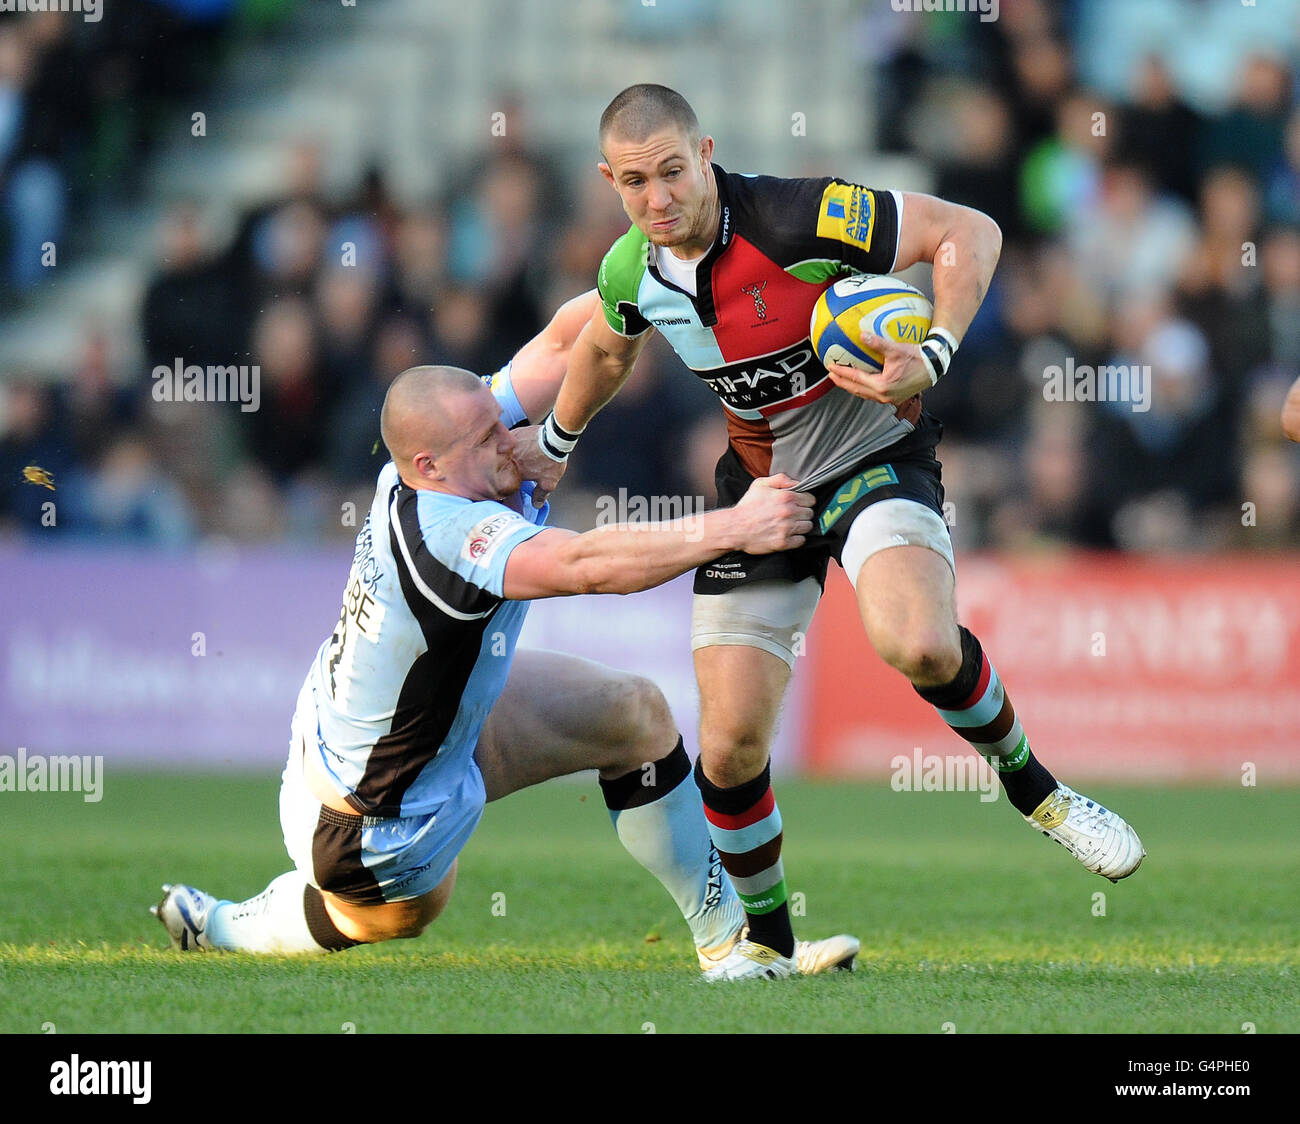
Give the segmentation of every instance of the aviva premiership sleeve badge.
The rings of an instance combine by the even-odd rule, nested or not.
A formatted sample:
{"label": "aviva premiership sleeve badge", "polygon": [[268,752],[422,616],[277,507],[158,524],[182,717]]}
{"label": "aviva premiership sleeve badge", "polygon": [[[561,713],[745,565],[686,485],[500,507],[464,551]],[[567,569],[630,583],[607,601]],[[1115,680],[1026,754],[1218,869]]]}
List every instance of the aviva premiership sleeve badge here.
{"label": "aviva premiership sleeve badge", "polygon": [[824,191],[821,200],[816,234],[820,237],[833,239],[843,243],[856,246],[865,251],[870,250],[874,220],[874,200],[872,192],[857,185],[831,182]]}

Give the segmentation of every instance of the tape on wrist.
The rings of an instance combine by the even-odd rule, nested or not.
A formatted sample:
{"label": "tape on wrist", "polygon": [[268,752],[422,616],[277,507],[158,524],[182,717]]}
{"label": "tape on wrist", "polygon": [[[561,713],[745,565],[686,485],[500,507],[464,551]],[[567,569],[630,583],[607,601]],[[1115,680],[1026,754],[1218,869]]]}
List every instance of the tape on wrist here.
{"label": "tape on wrist", "polygon": [[558,425],[552,412],[547,415],[538,432],[539,447],[545,455],[556,462],[563,462],[576,446],[580,434],[571,433]]}
{"label": "tape on wrist", "polygon": [[955,353],[959,346],[959,342],[953,333],[942,327],[938,326],[932,326],[928,332],[926,338],[936,337],[947,344],[950,355]]}
{"label": "tape on wrist", "polygon": [[921,349],[930,367],[931,386],[936,385],[938,381],[947,371],[957,347],[957,339],[945,329],[932,327],[921,343]]}

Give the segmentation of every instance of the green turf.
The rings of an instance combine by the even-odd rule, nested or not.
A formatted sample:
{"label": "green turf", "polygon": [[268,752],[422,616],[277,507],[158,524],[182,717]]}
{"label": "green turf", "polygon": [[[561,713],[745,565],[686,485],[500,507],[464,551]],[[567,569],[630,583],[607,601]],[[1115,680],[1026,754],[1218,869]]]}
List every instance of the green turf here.
{"label": "green turf", "polygon": [[1083,871],[1063,849],[1029,830],[1003,800],[983,805],[974,793],[894,793],[885,785],[780,784],[789,887],[807,912],[795,921],[802,935],[855,931],[865,942],[858,972],[733,989],[700,984],[687,933],[665,893],[617,846],[595,784],[553,783],[493,805],[462,858],[459,884],[448,912],[421,938],[306,960],[176,954],[146,909],[163,881],[183,880],[232,899],[251,895],[287,867],[277,821],[277,779],[123,775],[109,771],[102,803],[86,804],[75,794],[0,794],[0,1032],[146,1032],[175,1031],[432,1031],[798,1031],[967,1032],[1240,1032],[1246,1022],[1262,1033],[1300,1030],[1300,832],[1300,790],[1085,787],[1138,824],[1151,856],[1134,879],[1115,885]]}

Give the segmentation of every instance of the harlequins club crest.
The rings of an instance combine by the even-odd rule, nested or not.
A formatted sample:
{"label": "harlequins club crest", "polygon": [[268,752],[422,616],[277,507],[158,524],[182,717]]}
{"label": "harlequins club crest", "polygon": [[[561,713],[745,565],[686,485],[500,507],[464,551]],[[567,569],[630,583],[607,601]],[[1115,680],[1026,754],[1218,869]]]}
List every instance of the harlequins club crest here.
{"label": "harlequins club crest", "polygon": [[754,284],[742,287],[742,291],[752,297],[754,301],[756,314],[761,322],[767,319],[767,306],[761,295],[767,284],[766,280]]}

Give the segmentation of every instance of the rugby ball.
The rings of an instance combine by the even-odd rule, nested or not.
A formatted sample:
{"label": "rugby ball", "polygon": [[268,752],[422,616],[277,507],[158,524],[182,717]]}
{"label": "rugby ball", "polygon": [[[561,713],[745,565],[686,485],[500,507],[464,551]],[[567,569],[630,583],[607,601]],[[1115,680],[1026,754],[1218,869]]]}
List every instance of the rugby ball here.
{"label": "rugby ball", "polygon": [[860,331],[864,328],[879,336],[892,338],[900,342],[919,345],[929,330],[933,313],[933,305],[918,289],[889,275],[854,274],[837,280],[822,293],[815,304],[810,323],[810,338],[817,355],[824,365],[832,362],[877,372],[883,368],[883,356],[861,345]]}

